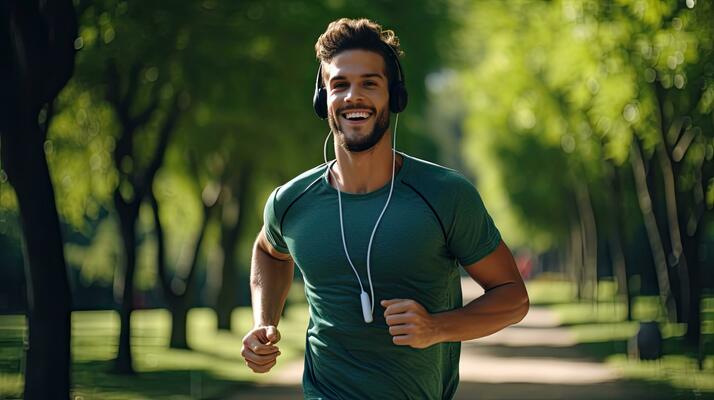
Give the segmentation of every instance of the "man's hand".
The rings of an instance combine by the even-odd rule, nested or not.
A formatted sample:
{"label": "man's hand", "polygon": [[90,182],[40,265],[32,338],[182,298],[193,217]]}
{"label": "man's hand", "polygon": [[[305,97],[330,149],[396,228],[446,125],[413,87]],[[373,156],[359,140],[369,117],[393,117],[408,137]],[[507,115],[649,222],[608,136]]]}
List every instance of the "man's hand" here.
{"label": "man's hand", "polygon": [[384,314],[386,322],[389,327],[389,331],[393,338],[393,343],[397,345],[407,345],[419,349],[423,349],[439,342],[438,336],[439,332],[438,326],[434,317],[426,311],[424,307],[416,301],[409,299],[392,299],[390,300],[383,300],[379,303],[386,308]]}
{"label": "man's hand", "polygon": [[274,345],[280,340],[280,334],[278,330],[275,326],[263,326],[255,328],[248,332],[243,339],[243,344],[241,354],[244,358],[247,366],[257,373],[264,373],[269,371],[276,363],[277,357],[281,354],[278,347]]}

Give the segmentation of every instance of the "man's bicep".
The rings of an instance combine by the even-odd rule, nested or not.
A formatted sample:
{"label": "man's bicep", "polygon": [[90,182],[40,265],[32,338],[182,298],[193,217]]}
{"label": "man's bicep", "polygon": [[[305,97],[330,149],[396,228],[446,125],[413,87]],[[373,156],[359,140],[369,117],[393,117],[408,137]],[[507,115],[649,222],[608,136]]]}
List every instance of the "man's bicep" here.
{"label": "man's bicep", "polygon": [[481,259],[471,264],[464,267],[468,274],[480,285],[486,290],[508,283],[522,283],[522,279],[510,251],[502,240],[495,249],[495,250]]}
{"label": "man's bicep", "polygon": [[285,253],[275,248],[270,242],[267,237],[265,233],[265,226],[260,231],[257,238],[256,242],[256,246],[261,250],[273,258],[283,261],[291,261],[292,257],[289,253]]}

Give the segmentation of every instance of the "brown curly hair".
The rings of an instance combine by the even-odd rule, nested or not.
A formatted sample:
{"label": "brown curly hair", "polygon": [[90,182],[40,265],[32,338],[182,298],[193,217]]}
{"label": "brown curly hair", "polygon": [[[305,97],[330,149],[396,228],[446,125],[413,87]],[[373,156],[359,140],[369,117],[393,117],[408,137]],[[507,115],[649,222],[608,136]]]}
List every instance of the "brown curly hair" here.
{"label": "brown curly hair", "polygon": [[315,45],[317,59],[321,62],[328,63],[338,54],[346,50],[359,49],[372,51],[380,54],[383,58],[387,67],[387,77],[390,84],[398,73],[394,57],[385,46],[390,46],[399,57],[403,55],[398,38],[392,30],[385,30],[378,24],[365,18],[357,19],[342,18],[330,23],[324,33],[320,35]]}

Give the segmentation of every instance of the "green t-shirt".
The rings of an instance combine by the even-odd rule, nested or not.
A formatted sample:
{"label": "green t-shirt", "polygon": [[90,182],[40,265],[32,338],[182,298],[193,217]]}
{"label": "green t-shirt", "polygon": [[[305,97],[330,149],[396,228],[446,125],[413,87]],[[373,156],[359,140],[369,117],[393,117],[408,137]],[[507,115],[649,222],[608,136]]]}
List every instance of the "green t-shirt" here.
{"label": "green t-shirt", "polygon": [[[278,251],[291,254],[303,275],[310,316],[307,335],[303,389],[307,399],[451,399],[458,384],[460,343],[442,343],[423,349],[394,345],[385,321],[380,300],[398,298],[416,300],[432,314],[462,307],[459,265],[470,265],[494,251],[501,239],[474,186],[456,171],[402,154],[404,162],[395,178],[392,199],[376,233],[372,247],[371,273],[375,296],[374,321],[368,324],[364,322],[361,309],[359,284],[344,254],[340,230],[337,192],[327,181],[325,164],[307,171],[274,191],[270,196],[265,207],[264,220],[267,239]],[[366,194],[342,194],[344,228],[349,253],[365,288],[369,292],[366,264],[367,245],[374,225],[390,191],[388,183],[380,189]]]}

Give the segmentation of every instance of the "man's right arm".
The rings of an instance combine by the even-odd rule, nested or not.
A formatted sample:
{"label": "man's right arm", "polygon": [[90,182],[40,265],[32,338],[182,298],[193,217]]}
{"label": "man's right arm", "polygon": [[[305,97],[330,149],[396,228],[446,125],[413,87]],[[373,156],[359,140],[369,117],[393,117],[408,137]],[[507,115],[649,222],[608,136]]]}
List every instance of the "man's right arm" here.
{"label": "man's right arm", "polygon": [[261,230],[254,245],[253,250],[250,281],[254,322],[254,328],[244,336],[242,353],[247,365],[255,372],[261,373],[266,372],[275,365],[279,350],[275,344],[281,339],[277,327],[293,277],[294,269],[294,261],[290,255],[277,251],[267,239],[264,230]]}
{"label": "man's right arm", "polygon": [[267,239],[264,230],[261,230],[254,245],[251,269],[250,283],[251,287],[253,312],[255,326],[265,326],[272,325],[277,326],[287,295],[293,279],[294,263],[290,254],[281,253],[274,248]]}

